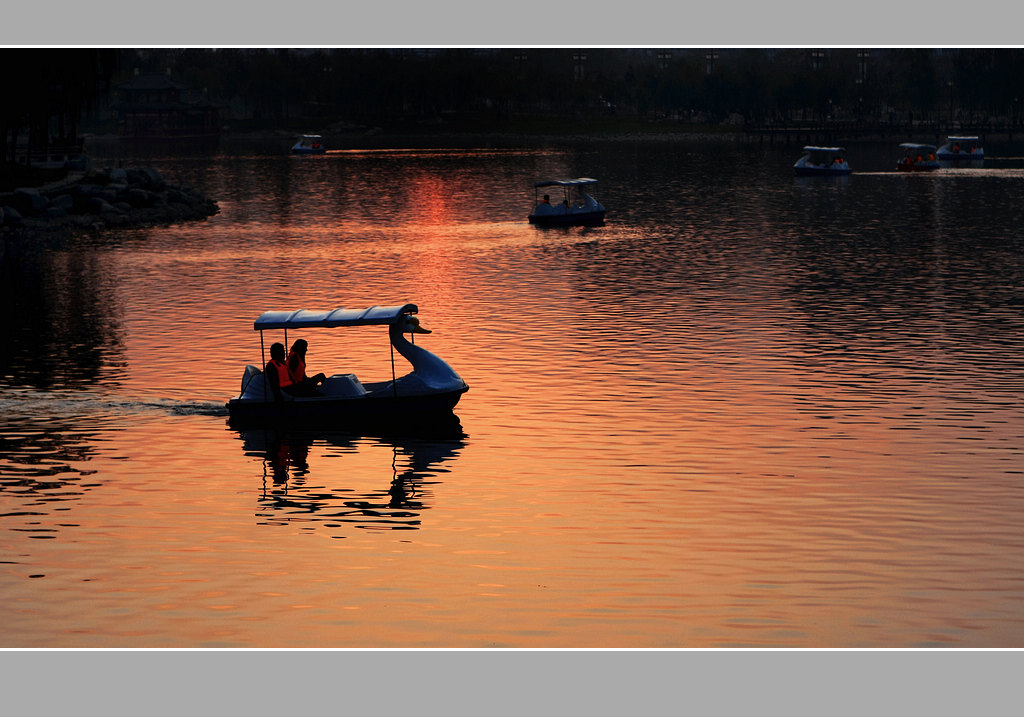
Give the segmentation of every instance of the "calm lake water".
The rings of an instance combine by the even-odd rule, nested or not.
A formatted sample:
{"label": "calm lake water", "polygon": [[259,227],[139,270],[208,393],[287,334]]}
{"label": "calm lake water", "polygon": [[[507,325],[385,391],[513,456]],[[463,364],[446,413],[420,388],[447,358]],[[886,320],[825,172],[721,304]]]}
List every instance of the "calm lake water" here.
{"label": "calm lake water", "polygon": [[[911,176],[895,173],[896,145],[852,145],[853,177],[797,180],[791,173],[800,148],[723,142],[612,141],[459,148],[336,149],[321,157],[291,158],[287,139],[143,157],[100,147],[95,158],[155,166],[169,180],[197,187],[219,202],[221,212],[206,222],[48,240],[44,250],[7,248],[0,286],[8,319],[0,356],[0,600],[5,608],[2,647],[1022,647],[1024,636],[1024,148],[988,142],[985,165]],[[238,393],[244,364],[261,362],[255,316],[268,309],[357,307],[415,302],[430,334],[418,340],[450,363],[471,386],[456,409],[463,431],[449,436],[386,436],[232,430],[223,403]],[[595,176],[609,219],[603,228],[544,230],[527,224],[535,180],[569,176]],[[366,381],[391,377],[385,330],[307,331],[311,372],[353,372]]]}

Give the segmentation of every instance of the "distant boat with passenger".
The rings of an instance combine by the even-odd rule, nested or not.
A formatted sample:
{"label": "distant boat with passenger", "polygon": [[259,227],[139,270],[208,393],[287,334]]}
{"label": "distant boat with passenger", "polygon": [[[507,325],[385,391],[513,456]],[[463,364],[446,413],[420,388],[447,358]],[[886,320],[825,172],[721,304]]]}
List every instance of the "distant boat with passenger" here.
{"label": "distant boat with passenger", "polygon": [[841,147],[804,146],[803,150],[805,154],[794,164],[794,171],[797,176],[834,175],[848,175],[853,171],[846,159],[846,149]]}
{"label": "distant boat with passenger", "polygon": [[911,171],[916,172],[936,170],[940,168],[936,155],[936,146],[931,144],[911,143],[901,143],[900,148],[904,150],[904,156],[897,161],[897,171]]}
{"label": "distant boat with passenger", "polygon": [[[598,226],[604,223],[606,208],[584,189],[592,190],[599,180],[584,177],[580,178],[542,181],[535,184],[535,208],[528,218],[530,223],[540,226]],[[561,203],[554,203],[548,193],[541,194],[543,189],[560,188],[563,194]]]}
{"label": "distant boat with passenger", "polygon": [[323,139],[321,135],[301,135],[291,149],[292,154],[324,154],[326,150],[323,144]]}
{"label": "distant boat with passenger", "polygon": [[945,161],[984,160],[984,151],[978,136],[947,136],[947,142],[940,147],[937,152],[937,159]]}

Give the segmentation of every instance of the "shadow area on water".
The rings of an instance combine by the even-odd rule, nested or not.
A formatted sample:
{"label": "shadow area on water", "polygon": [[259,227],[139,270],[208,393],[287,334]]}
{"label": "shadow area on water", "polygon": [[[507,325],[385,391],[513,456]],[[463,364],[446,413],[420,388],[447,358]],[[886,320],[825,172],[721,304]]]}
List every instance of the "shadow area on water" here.
{"label": "shadow area on water", "polygon": [[371,433],[336,430],[266,428],[232,429],[242,442],[244,455],[260,460],[261,473],[256,516],[258,524],[272,526],[298,526],[305,530],[328,530],[333,538],[346,538],[350,529],[375,530],[415,530],[420,527],[423,512],[430,508],[433,487],[466,445],[467,437],[458,421],[450,425],[427,427],[417,431]]}

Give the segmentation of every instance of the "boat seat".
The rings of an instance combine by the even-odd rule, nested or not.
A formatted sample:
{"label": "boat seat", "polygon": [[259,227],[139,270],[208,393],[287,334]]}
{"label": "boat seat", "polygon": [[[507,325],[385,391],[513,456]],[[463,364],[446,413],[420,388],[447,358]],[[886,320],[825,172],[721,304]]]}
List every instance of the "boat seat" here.
{"label": "boat seat", "polygon": [[[239,398],[255,400],[269,400],[273,397],[269,393],[266,384],[265,375],[258,367],[251,365],[247,365],[243,373],[241,394]],[[294,398],[283,391],[281,397],[285,400],[294,400]]]}
{"label": "boat seat", "polygon": [[329,377],[325,380],[320,389],[324,396],[351,398],[355,398],[365,396],[367,392],[365,388],[354,374],[336,374]]}
{"label": "boat seat", "polygon": [[[241,389],[240,396],[245,396],[247,392],[258,390],[261,398],[264,390],[264,386],[262,372],[258,367],[250,364],[246,366],[243,372],[243,376],[241,382]],[[258,377],[259,381],[255,384],[252,382]]]}

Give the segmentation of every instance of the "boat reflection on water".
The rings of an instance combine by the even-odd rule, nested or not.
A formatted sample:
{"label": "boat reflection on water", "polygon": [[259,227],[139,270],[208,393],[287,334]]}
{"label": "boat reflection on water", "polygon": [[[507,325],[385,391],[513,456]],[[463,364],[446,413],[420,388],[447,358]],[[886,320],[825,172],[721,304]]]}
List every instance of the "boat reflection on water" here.
{"label": "boat reflection on water", "polygon": [[[349,527],[385,530],[414,530],[420,526],[420,513],[430,507],[426,502],[438,474],[448,470],[443,464],[454,460],[465,445],[466,436],[456,421],[449,425],[417,433],[398,435],[372,435],[304,430],[263,429],[238,431],[245,455],[262,458],[263,474],[257,518],[261,525],[307,524],[334,529]],[[379,459],[367,470],[366,459],[377,447],[391,447],[390,471],[378,479],[372,474],[367,485],[366,473],[380,470]],[[338,477],[340,487],[329,484]]]}

